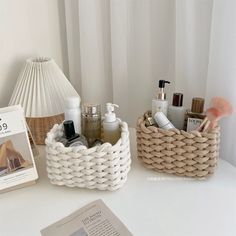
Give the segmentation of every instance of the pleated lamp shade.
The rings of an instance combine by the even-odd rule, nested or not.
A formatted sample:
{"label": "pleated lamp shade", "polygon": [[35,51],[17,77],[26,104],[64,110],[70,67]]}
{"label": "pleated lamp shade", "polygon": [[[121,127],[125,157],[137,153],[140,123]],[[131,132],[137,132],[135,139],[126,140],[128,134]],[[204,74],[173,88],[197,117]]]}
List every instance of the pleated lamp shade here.
{"label": "pleated lamp shade", "polygon": [[78,94],[53,59],[44,57],[40,57],[38,58],[33,58],[27,59],[25,66],[18,79],[10,101],[9,105],[16,105],[20,104],[24,109],[27,122],[29,126],[36,143],[39,144],[43,144],[47,133],[55,123],[60,123],[64,120],[65,99],[70,96],[79,96]]}

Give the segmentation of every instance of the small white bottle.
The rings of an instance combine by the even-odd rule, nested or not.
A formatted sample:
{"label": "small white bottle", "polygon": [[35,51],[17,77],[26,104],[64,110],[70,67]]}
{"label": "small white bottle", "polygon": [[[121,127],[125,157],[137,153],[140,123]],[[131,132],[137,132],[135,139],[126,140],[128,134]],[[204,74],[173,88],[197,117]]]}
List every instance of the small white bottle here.
{"label": "small white bottle", "polygon": [[154,119],[154,114],[155,116],[156,112],[162,112],[167,116],[168,105],[168,101],[166,99],[166,93],[164,92],[165,84],[168,83],[168,84],[171,82],[163,80],[159,80],[159,91],[157,95],[157,98],[152,100],[152,116]]}
{"label": "small white bottle", "polygon": [[66,106],[64,114],[65,116],[65,120],[72,120],[74,124],[75,132],[79,134],[81,134],[81,113],[80,104],[81,100],[79,96],[73,96],[71,97],[67,97],[65,101],[65,106]]}
{"label": "small white bottle", "polygon": [[156,115],[155,113],[154,118],[159,128],[165,129],[166,130],[170,129],[175,128],[173,125],[168,119],[163,112],[156,112]]}
{"label": "small white bottle", "polygon": [[107,102],[106,107],[107,112],[106,112],[104,120],[102,124],[103,128],[103,141],[111,143],[113,146],[119,140],[121,135],[119,121],[116,117],[116,115],[114,112],[115,107],[119,107],[118,105],[110,103],[108,103]]}
{"label": "small white bottle", "polygon": [[181,93],[175,93],[174,92],[173,97],[172,105],[168,107],[168,118],[170,121],[177,129],[182,130],[184,129],[184,123],[186,110],[183,106],[183,94]]}

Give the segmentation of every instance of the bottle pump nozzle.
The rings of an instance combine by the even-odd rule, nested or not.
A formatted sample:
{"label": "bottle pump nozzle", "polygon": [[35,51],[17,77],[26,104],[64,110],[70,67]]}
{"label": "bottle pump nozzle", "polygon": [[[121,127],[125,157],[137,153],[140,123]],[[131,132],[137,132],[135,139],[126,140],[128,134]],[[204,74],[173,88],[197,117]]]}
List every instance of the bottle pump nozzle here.
{"label": "bottle pump nozzle", "polygon": [[166,93],[164,91],[165,85],[166,83],[170,84],[170,81],[163,80],[159,80],[159,86],[160,90],[157,96],[157,98],[161,100],[165,100],[166,98]]}
{"label": "bottle pump nozzle", "polygon": [[159,88],[164,88],[166,83],[170,84],[170,81],[163,80],[159,80]]}
{"label": "bottle pump nozzle", "polygon": [[105,121],[108,122],[112,122],[116,121],[116,114],[114,113],[115,107],[119,108],[120,107],[116,104],[108,103],[106,105],[106,109],[107,111],[105,115]]}

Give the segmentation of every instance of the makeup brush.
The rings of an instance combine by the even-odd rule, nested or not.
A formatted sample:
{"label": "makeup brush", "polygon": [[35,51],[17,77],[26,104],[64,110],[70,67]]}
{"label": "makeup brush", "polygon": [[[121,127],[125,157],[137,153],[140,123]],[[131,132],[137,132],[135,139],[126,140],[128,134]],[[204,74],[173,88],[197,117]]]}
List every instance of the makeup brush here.
{"label": "makeup brush", "polygon": [[217,123],[221,118],[226,117],[232,114],[233,110],[233,109],[229,101],[222,97],[213,97],[210,103],[210,108],[207,109],[206,113],[206,117],[198,129],[198,131],[200,131],[205,132],[214,129],[217,125]]}

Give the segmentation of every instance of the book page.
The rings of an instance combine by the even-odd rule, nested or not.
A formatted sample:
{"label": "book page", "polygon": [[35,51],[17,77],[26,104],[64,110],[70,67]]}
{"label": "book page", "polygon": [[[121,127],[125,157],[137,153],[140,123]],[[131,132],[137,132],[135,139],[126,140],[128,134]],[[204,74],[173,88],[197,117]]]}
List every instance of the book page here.
{"label": "book page", "polygon": [[87,205],[61,220],[46,228],[41,231],[42,236],[56,236],[54,235],[61,236],[133,236],[126,227],[111,211],[104,203],[102,200],[97,200]]}

